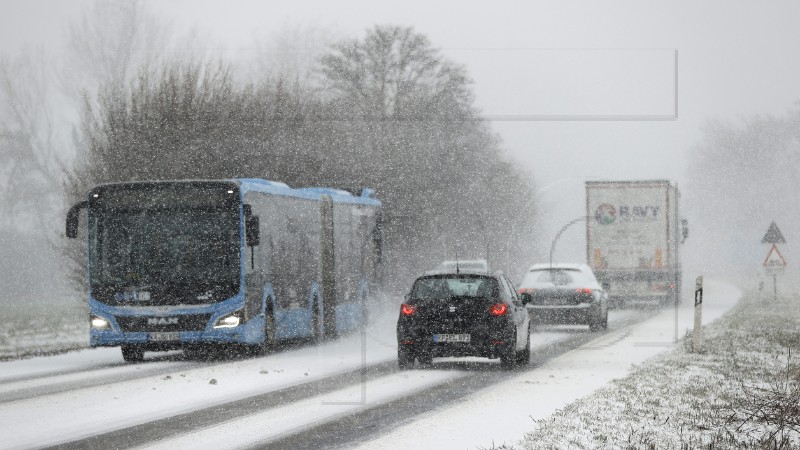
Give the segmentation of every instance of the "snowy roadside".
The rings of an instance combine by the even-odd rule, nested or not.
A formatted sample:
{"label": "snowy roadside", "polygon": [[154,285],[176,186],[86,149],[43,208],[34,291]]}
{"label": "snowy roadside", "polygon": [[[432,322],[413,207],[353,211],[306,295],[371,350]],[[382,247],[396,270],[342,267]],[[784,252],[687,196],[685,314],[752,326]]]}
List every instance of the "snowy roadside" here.
{"label": "snowy roadside", "polygon": [[87,348],[89,340],[88,323],[88,309],[85,305],[64,301],[60,303],[44,304],[31,302],[12,305],[8,315],[0,321],[0,361],[13,360],[32,357],[57,354]]}
{"label": "snowy roadside", "polygon": [[800,401],[800,366],[795,355],[800,349],[800,312],[797,295],[784,296],[775,301],[750,293],[726,316],[703,329],[703,343],[701,352],[692,352],[688,340],[672,351],[645,362],[626,377],[560,410],[550,418],[537,421],[534,428],[516,448],[536,449],[545,448],[798,448],[800,444],[800,417],[797,406]]}

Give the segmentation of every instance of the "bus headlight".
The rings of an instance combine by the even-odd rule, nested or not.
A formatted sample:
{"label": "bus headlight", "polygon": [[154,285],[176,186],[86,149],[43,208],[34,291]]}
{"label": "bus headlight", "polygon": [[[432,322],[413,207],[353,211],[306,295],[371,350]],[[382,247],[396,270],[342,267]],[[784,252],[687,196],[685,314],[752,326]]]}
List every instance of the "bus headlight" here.
{"label": "bus headlight", "polygon": [[90,315],[90,325],[92,329],[99,330],[107,330],[111,329],[111,324],[108,320],[95,315]]}
{"label": "bus headlight", "polygon": [[214,328],[233,328],[239,326],[241,321],[238,311],[234,313],[230,314],[222,317],[217,320],[214,325]]}

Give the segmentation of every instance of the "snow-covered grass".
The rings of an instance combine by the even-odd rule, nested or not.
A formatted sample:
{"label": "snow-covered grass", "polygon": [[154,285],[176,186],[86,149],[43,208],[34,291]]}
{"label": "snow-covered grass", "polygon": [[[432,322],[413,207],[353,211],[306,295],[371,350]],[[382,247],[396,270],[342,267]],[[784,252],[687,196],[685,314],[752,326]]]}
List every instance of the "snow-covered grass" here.
{"label": "snow-covered grass", "polygon": [[689,335],[683,341],[683,345],[640,364],[627,376],[567,406],[546,419],[536,421],[532,432],[527,434],[520,448],[761,448],[798,448],[800,443],[800,367],[797,354],[800,349],[800,295],[780,297],[777,302],[752,292],[724,317],[703,328],[703,341],[700,351],[692,352]]}
{"label": "snow-covered grass", "polygon": [[0,361],[59,353],[88,347],[88,307],[73,300],[58,299],[51,302],[19,302],[5,305],[9,308],[0,320]]}

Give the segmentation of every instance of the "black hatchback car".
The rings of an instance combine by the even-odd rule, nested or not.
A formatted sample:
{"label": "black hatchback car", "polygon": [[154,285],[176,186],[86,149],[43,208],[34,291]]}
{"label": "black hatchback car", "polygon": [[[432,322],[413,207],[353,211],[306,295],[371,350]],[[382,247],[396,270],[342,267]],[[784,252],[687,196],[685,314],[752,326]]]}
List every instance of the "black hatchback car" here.
{"label": "black hatchback car", "polygon": [[510,369],[519,363],[528,364],[530,357],[530,322],[528,314],[518,297],[513,285],[502,273],[491,274],[474,272],[467,273],[454,270],[429,272],[417,279],[402,305],[397,325],[398,361],[400,369],[413,368],[415,359],[421,364],[430,364],[433,357],[459,356],[474,356],[500,359],[502,368]]}

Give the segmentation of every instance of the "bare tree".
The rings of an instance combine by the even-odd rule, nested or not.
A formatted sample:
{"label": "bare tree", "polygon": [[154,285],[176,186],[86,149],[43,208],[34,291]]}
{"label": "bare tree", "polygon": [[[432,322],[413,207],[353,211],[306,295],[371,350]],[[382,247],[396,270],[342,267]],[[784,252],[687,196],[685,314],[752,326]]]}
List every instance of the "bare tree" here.
{"label": "bare tree", "polygon": [[0,200],[4,206],[3,226],[40,233],[50,229],[52,216],[46,213],[55,209],[60,194],[59,185],[59,173],[62,168],[51,103],[53,92],[44,50],[24,50],[14,59],[0,57],[0,174]]}
{"label": "bare tree", "polygon": [[119,90],[142,70],[149,71],[159,66],[164,60],[176,56],[169,53],[169,46],[174,39],[172,29],[168,24],[146,9],[140,0],[125,1],[121,0],[103,0],[98,2],[77,21],[69,26],[66,43],[68,56],[64,61],[67,68],[64,72],[64,88],[80,96],[90,93],[94,93],[99,85],[107,85]]}
{"label": "bare tree", "polygon": [[57,105],[60,99],[53,87],[50,68],[45,52],[40,49],[23,49],[16,57],[0,56],[0,271],[6,275],[0,279],[0,289],[6,293],[11,307],[23,306],[28,310],[31,306],[60,292],[60,261],[54,256],[56,227],[60,224],[61,194],[60,184],[62,165],[60,155],[64,148],[64,128],[58,125]]}
{"label": "bare tree", "polygon": [[533,217],[527,216],[513,222],[508,219],[508,206],[532,202],[530,181],[503,159],[498,139],[478,116],[473,101],[471,82],[464,68],[445,59],[425,36],[408,27],[376,26],[368,31],[363,39],[349,40],[335,45],[321,60],[321,76],[328,107],[326,118],[336,124],[345,147],[328,149],[341,163],[337,171],[345,188],[367,185],[377,188],[387,208],[387,251],[408,267],[393,267],[391,271],[409,277],[446,257],[486,257],[496,266],[514,269],[524,252],[511,251],[510,235],[529,227]]}
{"label": "bare tree", "polygon": [[347,41],[333,46],[333,51],[322,58],[322,69],[327,89],[357,106],[363,117],[384,119],[388,118],[417,120],[448,115],[455,117],[470,112],[472,97],[469,87],[470,82],[463,68],[444,59],[425,36],[408,27],[388,26],[377,26],[367,32],[365,39]]}
{"label": "bare tree", "polygon": [[319,80],[315,78],[319,70],[320,59],[326,53],[329,43],[339,38],[332,32],[324,29],[290,25],[276,31],[272,31],[258,38],[255,42],[256,52],[254,58],[245,60],[241,68],[248,81],[265,81],[274,85],[280,82],[293,88],[297,87],[310,94],[312,90],[318,86]]}

